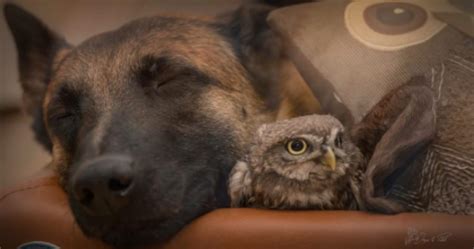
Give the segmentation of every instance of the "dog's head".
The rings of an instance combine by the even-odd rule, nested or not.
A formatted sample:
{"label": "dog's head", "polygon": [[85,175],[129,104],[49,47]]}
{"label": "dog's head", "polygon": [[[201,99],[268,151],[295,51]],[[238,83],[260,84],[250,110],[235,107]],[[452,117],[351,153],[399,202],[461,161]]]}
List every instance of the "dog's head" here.
{"label": "dog's head", "polygon": [[34,118],[33,127],[40,142],[51,151],[54,165],[60,175],[76,220],[85,233],[119,246],[126,246],[156,241],[164,241],[194,218],[210,210],[228,205],[226,190],[227,175],[235,161],[240,157],[256,126],[271,118],[261,90],[253,84],[256,78],[245,65],[258,50],[274,58],[281,56],[279,50],[267,45],[269,40],[278,43],[270,33],[251,21],[257,16],[257,22],[263,22],[265,17],[261,12],[250,14],[239,11],[226,21],[191,20],[169,17],[146,18],[131,22],[116,30],[95,36],[76,46],[70,45],[27,12],[13,5],[6,5],[4,9],[6,18],[17,45],[20,73],[26,109]]}

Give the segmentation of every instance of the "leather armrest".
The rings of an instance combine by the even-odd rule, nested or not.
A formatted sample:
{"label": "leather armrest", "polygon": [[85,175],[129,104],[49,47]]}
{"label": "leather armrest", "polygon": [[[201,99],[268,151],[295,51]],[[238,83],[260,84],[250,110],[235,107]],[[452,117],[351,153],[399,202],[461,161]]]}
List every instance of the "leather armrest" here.
{"label": "leather armrest", "polygon": [[[186,227],[164,246],[152,246],[148,248],[176,249],[181,248],[290,248],[294,249],[315,248],[460,248],[472,249],[474,245],[474,216],[457,216],[442,214],[407,213],[396,215],[383,215],[349,211],[275,211],[248,209],[221,209],[202,216]],[[99,241],[85,237],[75,223],[68,206],[66,196],[57,183],[57,178],[51,171],[42,176],[36,177],[25,183],[1,192],[0,197],[0,248],[15,248],[23,243],[33,241],[46,241],[64,248],[111,248]]]}

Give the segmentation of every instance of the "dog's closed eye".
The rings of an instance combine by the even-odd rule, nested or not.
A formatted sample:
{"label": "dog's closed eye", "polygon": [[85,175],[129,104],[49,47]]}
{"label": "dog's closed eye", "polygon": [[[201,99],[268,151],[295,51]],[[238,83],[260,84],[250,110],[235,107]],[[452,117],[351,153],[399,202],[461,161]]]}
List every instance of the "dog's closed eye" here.
{"label": "dog's closed eye", "polygon": [[46,115],[48,124],[52,133],[61,138],[64,144],[72,144],[75,136],[80,125],[80,112],[79,93],[72,91],[66,87],[63,87],[53,95],[50,102],[48,106]]}
{"label": "dog's closed eye", "polygon": [[135,73],[138,82],[142,87],[155,89],[155,90],[169,82],[174,78],[175,78],[179,70],[171,64],[169,59],[166,57],[161,57],[157,58],[152,56],[145,56],[141,61],[139,66]]}
{"label": "dog's closed eye", "polygon": [[75,92],[70,89],[68,89],[67,84],[62,84],[65,85],[61,88],[54,94],[52,96],[48,106],[48,120],[53,121],[58,121],[74,116],[79,110],[79,93]]}
{"label": "dog's closed eye", "polygon": [[68,119],[73,118],[74,118],[75,114],[76,113],[69,111],[64,110],[60,111],[56,111],[50,115],[48,119],[51,122],[57,123],[55,122],[61,122]]}
{"label": "dog's closed eye", "polygon": [[[138,66],[134,70],[135,78],[138,84],[146,90],[148,89],[153,90],[152,92],[159,94],[164,92],[162,88],[169,85],[173,85],[181,83],[187,83],[185,87],[193,87],[202,83],[203,84],[216,82],[193,66],[175,58],[165,57],[167,56],[159,57],[150,55],[142,58]],[[168,91],[166,93],[161,95],[175,94]],[[177,88],[174,92],[182,90],[182,88]]]}

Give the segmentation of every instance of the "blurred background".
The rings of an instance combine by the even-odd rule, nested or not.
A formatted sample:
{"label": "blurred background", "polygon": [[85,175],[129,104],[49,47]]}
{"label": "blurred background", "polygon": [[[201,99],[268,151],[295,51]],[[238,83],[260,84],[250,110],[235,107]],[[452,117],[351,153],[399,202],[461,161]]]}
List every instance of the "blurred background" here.
{"label": "blurred background", "polygon": [[[55,0],[26,0],[8,1],[0,0],[2,7],[5,2],[14,3],[21,6],[38,17],[53,30],[62,35],[72,44],[77,44],[93,35],[116,28],[129,21],[140,17],[164,14],[172,14],[202,16],[209,16],[237,8],[241,1],[237,0],[77,0],[73,1]],[[18,71],[15,45],[5,22],[2,11],[0,22],[0,189],[27,178],[46,165],[50,159],[49,153],[34,141],[34,136],[30,128],[31,119],[21,111],[21,90],[18,78]]]}

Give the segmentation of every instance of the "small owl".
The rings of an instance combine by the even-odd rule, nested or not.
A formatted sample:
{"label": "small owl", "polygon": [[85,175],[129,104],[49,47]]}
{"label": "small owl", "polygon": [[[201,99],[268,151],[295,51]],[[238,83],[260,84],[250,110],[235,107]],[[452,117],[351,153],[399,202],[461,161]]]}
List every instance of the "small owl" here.
{"label": "small owl", "polygon": [[230,175],[229,184],[229,194],[231,198],[231,207],[249,207],[277,209],[360,209],[359,188],[364,165],[364,160],[362,155],[354,144],[352,144],[341,123],[334,117],[327,115],[310,115],[263,125],[258,130],[254,141],[245,159],[236,163]]}

